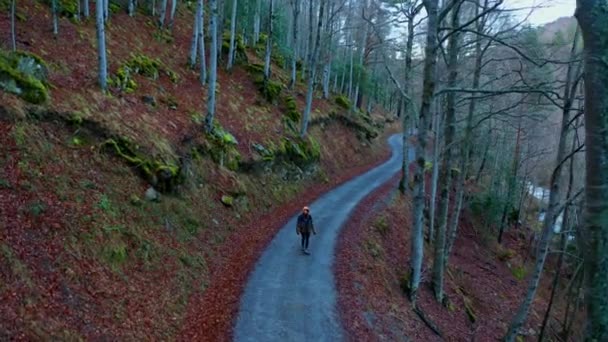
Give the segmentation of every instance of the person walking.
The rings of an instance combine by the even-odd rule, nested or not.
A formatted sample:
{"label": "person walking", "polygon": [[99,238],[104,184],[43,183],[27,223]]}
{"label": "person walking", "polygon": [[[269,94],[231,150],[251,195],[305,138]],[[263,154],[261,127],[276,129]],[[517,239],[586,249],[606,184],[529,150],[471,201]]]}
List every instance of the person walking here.
{"label": "person walking", "polygon": [[312,216],[310,214],[310,209],[306,206],[302,209],[302,213],[298,216],[296,229],[296,233],[301,236],[301,244],[302,252],[306,254],[310,254],[308,251],[309,239],[311,233],[316,235],[316,231],[314,227]]}

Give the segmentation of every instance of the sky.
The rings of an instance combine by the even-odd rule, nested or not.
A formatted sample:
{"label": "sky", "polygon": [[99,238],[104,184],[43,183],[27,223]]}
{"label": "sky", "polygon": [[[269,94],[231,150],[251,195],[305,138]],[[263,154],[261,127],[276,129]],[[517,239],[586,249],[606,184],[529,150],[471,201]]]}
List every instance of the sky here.
{"label": "sky", "polygon": [[[529,18],[530,23],[535,26],[545,24],[553,21],[561,17],[573,16],[576,5],[576,0],[506,0],[505,3],[508,7],[517,8],[523,8],[521,7],[530,8],[536,6],[541,6],[543,7],[533,11]],[[521,15],[524,16],[528,15],[529,10],[524,10]]]}

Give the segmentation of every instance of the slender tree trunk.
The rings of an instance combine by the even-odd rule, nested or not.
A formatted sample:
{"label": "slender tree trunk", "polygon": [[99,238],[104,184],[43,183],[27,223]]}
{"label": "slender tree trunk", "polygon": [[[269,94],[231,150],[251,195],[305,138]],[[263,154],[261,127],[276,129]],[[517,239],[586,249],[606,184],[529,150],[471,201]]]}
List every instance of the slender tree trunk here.
{"label": "slender tree trunk", "polygon": [[261,0],[256,0],[256,5],[254,17],[254,28],[253,43],[254,47],[258,43],[260,35],[260,26],[261,6]]}
{"label": "slender tree trunk", "polygon": [[167,0],[161,0],[161,6],[159,20],[158,24],[160,28],[163,28],[164,26],[166,15],[167,4]]}
{"label": "slender tree trunk", "polygon": [[52,11],[53,31],[53,35],[56,37],[58,34],[58,7],[57,0],[52,0],[51,4],[52,6]]}
{"label": "slender tree trunk", "polygon": [[294,88],[297,81],[297,70],[298,48],[298,27],[299,23],[298,22],[300,11],[300,0],[293,0],[293,22],[292,35],[293,33],[292,39],[293,51],[291,63],[291,78],[289,86],[290,90]]}
{"label": "slender tree trunk", "polygon": [[267,83],[270,77],[271,67],[272,40],[273,30],[273,6],[274,0],[270,0],[269,13],[269,28],[267,42],[265,58],[264,75],[264,82]]}
{"label": "slender tree trunk", "polygon": [[[135,15],[135,0],[129,0],[128,5],[128,15],[132,17]],[[87,0],[84,1],[87,2]]]}
{"label": "slender tree trunk", "polygon": [[98,74],[100,87],[105,92],[107,88],[107,61],[106,57],[105,34],[104,9],[104,1],[96,1],[96,21],[97,31],[98,55],[99,69]]}
{"label": "slender tree trunk", "polygon": [[173,29],[177,7],[178,0],[171,0],[171,6],[170,19],[169,26],[172,30]]}
{"label": "slender tree trunk", "polygon": [[108,21],[109,17],[109,1],[111,0],[100,0],[103,1],[103,9],[104,19],[104,23]]}
{"label": "slender tree trunk", "polygon": [[608,266],[608,141],[605,136],[608,131],[608,63],[608,23],[606,19],[608,4],[606,0],[578,0],[575,15],[582,31],[584,50],[584,69],[586,153],[586,209],[581,242],[583,247],[586,279],[585,284],[585,299],[587,310],[587,325],[585,339],[591,341],[608,341]]}
{"label": "slender tree trunk", "polygon": [[201,20],[203,12],[203,0],[197,0],[197,8],[194,17],[195,18],[194,23],[193,34],[191,46],[190,50],[189,63],[190,68],[194,69],[197,59],[198,48],[201,29],[203,25],[202,26]]}
{"label": "slender tree trunk", "polygon": [[200,58],[200,70],[199,79],[202,85],[205,85],[207,81],[207,71],[206,50],[204,28],[205,27],[204,8],[203,1],[199,0],[201,3],[200,16],[198,32],[198,47]]}
{"label": "slender tree trunk", "polygon": [[[414,104],[406,102],[403,108],[402,118],[402,133],[403,151],[402,176],[400,181],[399,188],[403,194],[406,194],[410,186],[409,184],[410,180],[409,163],[409,146],[408,142],[409,136],[409,125],[411,109]],[[408,19],[406,48],[405,55],[405,91],[410,95],[410,85],[412,66],[413,43],[414,39],[415,18],[418,11],[414,11]],[[400,99],[398,104],[401,113],[402,98]]]}
{"label": "slender tree trunk", "polygon": [[228,59],[227,70],[231,70],[233,66],[234,62],[235,52],[235,46],[236,24],[236,19],[238,3],[238,0],[233,0],[232,9],[231,22],[230,43]]}
{"label": "slender tree trunk", "polygon": [[208,92],[207,110],[207,114],[205,122],[205,128],[206,132],[211,132],[213,129],[213,122],[215,114],[216,91],[217,79],[217,64],[218,59],[217,54],[218,46],[217,23],[218,15],[217,0],[209,0],[211,14],[210,19],[211,39],[210,62],[210,72]]}
{"label": "slender tree trunk", "polygon": [[90,13],[89,0],[84,0],[84,8],[83,10],[85,18],[89,18],[90,17]]}
{"label": "slender tree trunk", "polygon": [[435,237],[436,220],[437,196],[440,162],[439,158],[440,156],[440,147],[442,143],[441,137],[439,133],[443,124],[443,116],[441,110],[442,104],[436,103],[441,101],[437,98],[435,98],[435,113],[432,120],[433,132],[433,143],[432,164],[431,187],[430,201],[428,207],[429,216],[428,235],[428,241],[434,241]]}
{"label": "slender tree trunk", "polygon": [[11,28],[11,43],[12,51],[16,51],[16,38],[15,21],[16,3],[15,5],[16,0],[11,0],[11,24],[10,22]]}
{"label": "slender tree trunk", "polygon": [[302,118],[302,122],[300,134],[303,138],[306,135],[307,131],[310,114],[312,103],[314,88],[314,84],[316,68],[317,59],[319,54],[320,43],[320,39],[322,28],[324,10],[325,0],[320,0],[319,13],[318,25],[316,34],[316,38],[313,51],[310,60],[309,72],[308,89],[306,99],[306,104],[304,112]]}
{"label": "slender tree trunk", "polygon": [[[541,238],[538,245],[536,262],[533,273],[529,279],[528,290],[524,299],[517,311],[505,337],[506,342],[514,342],[519,330],[526,320],[530,307],[534,299],[540,280],[553,233],[553,226],[558,215],[557,208],[559,203],[560,193],[560,180],[562,172],[562,161],[566,155],[566,144],[569,127],[570,113],[572,105],[572,101],[576,91],[577,83],[573,63],[569,63],[564,93],[563,113],[561,131],[557,152],[556,165],[551,177],[550,186],[549,202],[544,221]],[[577,32],[572,47],[570,60],[575,60],[577,49],[578,34]],[[607,294],[604,291],[602,295]]]}
{"label": "slender tree trunk", "polygon": [[412,231],[411,245],[412,249],[411,254],[410,299],[415,302],[419,285],[421,280],[421,276],[423,257],[423,212],[425,204],[425,184],[424,169],[426,161],[427,132],[428,124],[435,87],[436,69],[438,18],[438,0],[424,0],[423,3],[427,13],[427,34],[425,50],[425,58],[423,70],[423,84],[420,114],[420,129],[418,131],[418,142],[416,146],[416,162],[417,166],[414,178],[414,196],[413,200],[414,224]]}
{"label": "slender tree trunk", "polygon": [[[444,297],[443,284],[444,283],[445,259],[446,234],[448,221],[450,194],[452,179],[452,172],[453,146],[455,139],[456,113],[456,95],[453,91],[446,94],[446,111],[444,127],[445,150],[443,156],[441,175],[441,190],[439,202],[439,215],[438,226],[434,243],[433,284],[436,300],[441,303]],[[452,9],[451,22],[451,27],[455,30],[449,38],[448,47],[448,73],[449,71],[447,86],[451,88],[455,87],[457,82],[458,72],[459,37],[460,35],[457,30],[460,25],[460,2]]]}
{"label": "slender tree trunk", "polygon": [[520,159],[521,126],[521,119],[518,125],[518,127],[513,161],[511,170],[511,174],[509,176],[507,184],[507,198],[504,205],[501,220],[497,242],[501,245],[503,234],[506,228],[509,211],[513,205],[512,201],[513,194],[516,186],[516,182]]}
{"label": "slender tree trunk", "polygon": [[[563,216],[561,233],[560,252],[556,269],[552,282],[552,288],[547,308],[544,316],[539,335],[538,341],[542,342],[546,329],[553,305],[559,282],[560,273],[564,262],[564,258],[567,248],[569,234],[565,232],[569,229],[563,229],[575,226],[570,224],[569,215],[570,210],[569,209],[570,205],[566,204],[563,212]],[[572,194],[574,177],[574,155],[572,155],[570,159],[568,185],[566,199],[570,198]],[[574,153],[577,146],[577,140],[575,135],[572,140],[571,153]]]}

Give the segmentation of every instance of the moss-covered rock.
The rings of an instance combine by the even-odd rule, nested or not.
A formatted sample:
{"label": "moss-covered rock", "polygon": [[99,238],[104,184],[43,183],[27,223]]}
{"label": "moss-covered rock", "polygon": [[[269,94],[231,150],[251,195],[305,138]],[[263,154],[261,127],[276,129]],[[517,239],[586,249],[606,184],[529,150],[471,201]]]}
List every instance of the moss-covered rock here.
{"label": "moss-covered rock", "polygon": [[177,162],[168,158],[154,158],[147,156],[141,152],[138,146],[125,138],[113,138],[105,141],[102,145],[102,147],[111,149],[115,154],[137,169],[147,181],[153,185],[159,190],[163,192],[167,192],[174,191],[177,186],[183,182],[183,176],[180,171],[181,169]]}
{"label": "moss-covered rock", "polygon": [[232,207],[234,204],[234,199],[232,196],[226,195],[222,195],[221,200],[222,204],[226,205],[224,206]]}
{"label": "moss-covered rock", "polygon": [[276,153],[288,161],[300,166],[304,166],[316,162],[320,159],[320,145],[313,137],[309,136],[305,138],[297,137],[290,138],[284,137],[281,140]]}
{"label": "moss-covered rock", "polygon": [[[247,63],[248,59],[246,51],[246,47],[243,35],[241,34],[235,34],[235,58],[234,60],[236,64]],[[227,55],[230,49],[230,31],[224,31],[222,38],[222,54]]]}
{"label": "moss-covered rock", "polygon": [[19,96],[29,103],[40,104],[46,102],[48,98],[47,82],[48,70],[45,62],[39,57],[33,54],[23,51],[8,53],[0,52],[0,89]]}
{"label": "moss-covered rock", "polygon": [[260,76],[255,79],[255,83],[258,87],[259,90],[268,102],[275,103],[278,99],[282,90],[283,86],[280,82],[277,82],[270,80],[265,81],[263,76]]}
{"label": "moss-covered rock", "polygon": [[341,95],[335,97],[335,102],[336,104],[344,109],[350,109],[351,107],[351,103],[349,99],[345,96]]}
{"label": "moss-covered rock", "polygon": [[241,157],[236,147],[239,143],[232,134],[226,130],[215,120],[213,130],[205,136],[205,143],[202,147],[204,151],[203,152],[209,154],[213,161],[234,171],[239,168]]}

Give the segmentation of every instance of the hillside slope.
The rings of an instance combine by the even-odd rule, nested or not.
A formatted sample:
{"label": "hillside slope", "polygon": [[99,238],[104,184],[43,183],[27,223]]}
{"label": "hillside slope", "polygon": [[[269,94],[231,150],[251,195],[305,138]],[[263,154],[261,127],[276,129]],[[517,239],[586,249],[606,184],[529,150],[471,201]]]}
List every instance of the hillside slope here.
{"label": "hillside slope", "polygon": [[[48,102],[35,106],[10,93],[0,93],[0,339],[43,339],[175,339],[184,330],[185,317],[212,317],[205,335],[211,339],[227,338],[241,284],[262,249],[279,227],[297,208],[331,187],[368,168],[387,157],[383,136],[394,130],[381,112],[370,116],[356,111],[351,114],[332,100],[315,99],[309,139],[299,139],[292,128],[298,122],[288,118],[303,108],[303,84],[290,93],[284,86],[286,75],[277,65],[273,65],[274,80],[281,85],[281,93],[272,103],[262,97],[255,82],[259,59],[254,49],[246,51],[249,62],[243,62],[230,74],[220,71],[216,134],[206,135],[201,132],[201,119],[205,110],[206,88],[199,85],[197,72],[188,69],[184,63],[190,43],[192,12],[185,6],[180,8],[173,32],[157,30],[151,18],[141,15],[131,18],[121,13],[113,13],[107,31],[110,73],[114,80],[109,93],[99,92],[96,82],[95,30],[93,21],[76,22],[60,17],[58,37],[52,38],[49,6],[37,1],[18,2],[17,47],[40,56],[48,69]],[[153,77],[137,74],[129,75],[137,87],[116,86],[122,70],[133,63],[152,68]],[[9,37],[9,19],[1,17],[0,35]],[[3,50],[5,60],[15,57]],[[225,295],[228,304],[216,298]]]}

